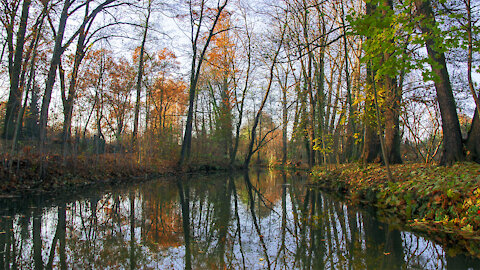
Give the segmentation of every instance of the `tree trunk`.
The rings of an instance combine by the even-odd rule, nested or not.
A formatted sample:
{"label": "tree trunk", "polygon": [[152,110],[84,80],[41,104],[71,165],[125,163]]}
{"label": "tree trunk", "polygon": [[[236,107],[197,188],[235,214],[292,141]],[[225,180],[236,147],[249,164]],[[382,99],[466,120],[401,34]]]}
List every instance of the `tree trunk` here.
{"label": "tree trunk", "polygon": [[[377,122],[375,118],[376,112],[375,108],[374,81],[374,71],[370,63],[367,63],[366,78],[365,103],[365,107],[364,120],[365,124],[364,143],[361,159],[364,163],[381,162],[380,151],[380,139],[377,133],[376,126],[381,124]],[[366,14],[371,15],[375,7],[370,3],[366,3]]]}
{"label": "tree trunk", "polygon": [[217,130],[219,137],[219,141],[221,149],[221,153],[224,158],[229,157],[229,153],[230,155],[233,150],[232,141],[232,110],[230,96],[228,88],[228,75],[226,70],[225,70],[222,84],[220,92],[220,96],[221,100],[218,112],[217,126]]}
{"label": "tree trunk", "polygon": [[[255,151],[253,151],[253,147],[256,135],[256,129],[260,119],[262,112],[267,100],[273,82],[274,70],[275,65],[277,61],[277,58],[279,54],[283,44],[284,36],[286,28],[286,24],[282,28],[281,38],[277,49],[275,52],[269,71],[269,78],[268,83],[264,97],[255,117],[251,132],[250,143],[249,141],[247,153],[244,163],[244,168],[248,168],[251,158]],[[256,148],[259,149],[260,145]],[[259,144],[262,142],[259,140]]]}
{"label": "tree trunk", "polygon": [[[195,96],[196,96],[196,88],[205,54],[211,40],[214,34],[216,24],[219,20],[222,13],[228,2],[228,0],[226,0],[222,5],[218,7],[215,17],[210,29],[209,28],[209,33],[198,60],[197,59],[198,47],[198,40],[200,33],[200,27],[201,27],[205,9],[203,1],[201,8],[200,21],[196,33],[194,37],[192,36],[192,44],[193,52],[191,68],[191,72],[189,92],[189,103],[186,122],[184,135],[181,149],[180,158],[178,164],[179,167],[183,166],[184,162],[189,160],[190,156],[191,149],[192,127]],[[192,28],[192,35],[194,30]]]}
{"label": "tree trunk", "polygon": [[[400,90],[401,88],[397,86],[396,78],[388,75],[384,75],[381,81],[382,86],[385,91],[385,100],[383,113],[385,120],[385,151],[386,153],[385,158],[389,160],[385,163],[396,164],[402,163],[400,151],[399,117],[401,95]],[[384,0],[382,3],[384,7],[381,14],[386,17],[387,9],[393,10],[394,9],[392,0]],[[391,57],[391,53],[384,52],[382,59],[382,62],[386,62]],[[393,39],[388,41],[393,43]]]}
{"label": "tree trunk", "polygon": [[[73,114],[73,108],[75,99],[78,73],[80,65],[83,60],[85,56],[87,35],[94,18],[98,13],[101,9],[99,5],[90,15],[89,13],[89,2],[86,2],[85,13],[82,24],[79,29],[79,36],[77,42],[75,57],[74,61],[74,65],[71,76],[69,86],[68,97],[64,91],[62,91],[62,100],[64,108],[64,121],[62,133],[63,147],[63,154],[66,155],[68,148],[68,143],[71,136],[71,125]],[[88,26],[86,24],[90,19]],[[107,2],[103,3],[106,4]]]}
{"label": "tree trunk", "polygon": [[231,167],[234,163],[236,158],[236,156],[238,149],[240,137],[240,131],[242,123],[244,108],[245,100],[245,96],[247,92],[249,80],[251,64],[251,62],[250,43],[249,42],[248,61],[246,79],[244,88],[242,94],[242,98],[240,103],[240,107],[238,110],[239,114],[238,118],[238,122],[236,126],[234,145],[230,156],[230,165]]}
{"label": "tree trunk", "polygon": [[139,60],[137,80],[136,87],[136,99],[134,117],[134,128],[132,136],[132,147],[136,148],[134,145],[137,140],[139,121],[140,100],[141,98],[141,88],[143,73],[144,65],[144,61],[145,45],[148,31],[150,15],[151,15],[151,0],[148,1],[147,13],[142,41],[140,49]]}
{"label": "tree trunk", "polygon": [[286,72],[285,77],[285,84],[283,88],[282,86],[282,166],[285,166],[287,162],[287,140],[288,142],[287,133],[288,117],[287,96],[287,81],[288,75]]}
{"label": "tree trunk", "polygon": [[13,64],[10,76],[10,87],[9,98],[7,103],[6,110],[4,130],[4,138],[12,139],[15,127],[15,121],[17,117],[19,111],[21,100],[22,94],[21,96],[22,91],[19,87],[20,76],[23,59],[23,51],[25,40],[25,36],[27,25],[28,16],[31,0],[24,0],[22,8],[22,12],[19,29],[18,31]]}
{"label": "tree trunk", "polygon": [[470,91],[474,99],[476,105],[476,109],[472,121],[470,130],[465,144],[467,152],[467,159],[474,162],[480,163],[480,124],[479,120],[480,106],[480,102],[477,94],[474,88],[474,84],[472,76],[472,69],[473,55],[472,18],[471,13],[472,9],[470,0],[465,1],[467,12],[467,17],[468,53],[467,61],[468,67],[468,73],[467,73]]}
{"label": "tree trunk", "polygon": [[41,110],[39,127],[40,131],[39,141],[40,147],[41,152],[43,152],[46,139],[48,115],[49,111],[49,107],[51,99],[53,88],[55,82],[56,76],[56,71],[61,59],[60,58],[63,52],[62,43],[65,31],[66,22],[69,15],[68,10],[73,1],[71,0],[65,0],[65,1],[60,18],[58,31],[57,31],[55,39],[55,43],[48,74],[45,85],[45,92],[43,97]]}
{"label": "tree trunk", "polygon": [[68,149],[68,142],[71,136],[71,126],[73,111],[74,100],[76,91],[76,83],[80,66],[85,54],[84,47],[85,49],[85,42],[86,34],[85,29],[81,29],[81,32],[77,44],[74,63],[69,85],[68,96],[62,90],[62,99],[64,110],[64,120],[62,133],[62,137],[63,145],[62,143],[64,157],[67,153]]}
{"label": "tree trunk", "polygon": [[[17,14],[18,6],[20,5],[15,5],[13,8],[8,10],[8,16],[6,12],[6,14],[8,17],[8,24],[5,25],[5,29],[7,34],[6,41],[6,45],[8,49],[8,70],[10,81],[12,77],[15,49],[14,43],[13,41],[14,37],[14,33],[15,19]],[[7,3],[9,2],[7,1],[3,1]]]}
{"label": "tree trunk", "polygon": [[343,32],[343,43],[345,66],[345,76],[347,91],[346,95],[347,99],[348,107],[348,119],[346,139],[346,143],[344,151],[344,156],[346,162],[351,161],[354,157],[354,140],[355,126],[354,117],[353,104],[351,90],[351,84],[349,68],[349,60],[347,39],[347,35],[345,21],[345,17],[344,4],[342,0],[341,4],[342,8],[342,13],[341,24]]}
{"label": "tree trunk", "polygon": [[373,83],[371,74],[372,72],[371,67],[367,67],[367,85],[365,103],[365,113],[364,118],[365,126],[364,141],[363,150],[361,158],[364,163],[381,162],[380,149],[380,140],[376,129],[376,125],[381,123],[376,123],[375,114],[375,100],[373,90]]}
{"label": "tree trunk", "polygon": [[463,151],[462,139],[455,101],[453,94],[445,59],[444,53],[437,47],[436,42],[440,42],[440,37],[435,36],[435,20],[432,8],[429,0],[415,0],[415,4],[419,15],[423,16],[423,20],[420,21],[420,29],[426,38],[425,43],[429,57],[434,62],[431,66],[433,72],[436,78],[434,82],[437,94],[437,98],[442,119],[443,141],[443,155],[440,164],[449,165],[457,161],[461,161],[465,159]]}
{"label": "tree trunk", "polygon": [[402,160],[400,150],[400,145],[399,122],[399,117],[401,94],[398,87],[396,85],[390,78],[387,86],[385,84],[386,90],[386,98],[384,114],[385,120],[385,141],[386,155],[388,159],[390,164],[398,164],[402,163]]}
{"label": "tree trunk", "polygon": [[475,111],[470,130],[468,134],[468,137],[465,143],[466,148],[467,152],[467,159],[475,162],[480,163],[480,123],[479,119],[478,110],[475,110]]}
{"label": "tree trunk", "polygon": [[[37,49],[39,41],[44,20],[46,16],[47,9],[47,5],[45,5],[41,15],[41,19],[37,23],[35,27],[35,37],[32,41],[30,46],[32,54],[31,60],[30,61],[29,76],[27,84],[24,90],[25,96],[24,105],[21,107],[16,120],[14,133],[13,137],[12,148],[13,153],[16,149],[18,141],[20,136],[25,110],[27,106],[28,97],[35,75],[35,62],[37,54]],[[31,105],[30,111],[30,115],[33,115],[34,110]],[[32,101],[34,99],[32,93]]]}
{"label": "tree trunk", "polygon": [[[327,106],[325,102],[324,77],[325,76],[324,59],[324,48],[320,52],[318,63],[316,65],[316,70],[315,74],[317,91],[315,99],[317,109],[316,110],[316,115],[317,119],[316,123],[317,127],[317,136],[321,139],[322,147],[325,150],[328,146],[329,141],[325,128],[325,107]],[[316,151],[317,155],[317,163],[323,162],[324,164],[328,161],[326,159],[327,151]]]}

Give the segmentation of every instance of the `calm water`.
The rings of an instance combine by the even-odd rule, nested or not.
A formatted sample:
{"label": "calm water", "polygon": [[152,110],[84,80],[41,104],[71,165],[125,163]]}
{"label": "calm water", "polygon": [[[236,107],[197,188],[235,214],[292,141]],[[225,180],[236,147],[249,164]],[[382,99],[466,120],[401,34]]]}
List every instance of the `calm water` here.
{"label": "calm water", "polygon": [[39,269],[43,268],[86,269],[300,269],[480,269],[480,261],[462,256],[450,257],[442,247],[416,234],[395,229],[392,225],[384,224],[366,211],[351,207],[321,191],[305,186],[306,177],[278,172],[251,172],[249,176],[221,174],[167,182],[163,180],[105,190],[92,190],[83,196],[60,198],[1,199],[0,204],[0,268]]}

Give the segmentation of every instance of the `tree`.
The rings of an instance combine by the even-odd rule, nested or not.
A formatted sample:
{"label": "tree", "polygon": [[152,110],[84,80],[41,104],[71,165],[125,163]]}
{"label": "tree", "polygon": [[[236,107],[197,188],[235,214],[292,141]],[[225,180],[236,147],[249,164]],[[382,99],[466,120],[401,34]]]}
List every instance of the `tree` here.
{"label": "tree", "polygon": [[[41,35],[42,36],[41,32],[43,28],[44,20],[47,15],[48,11],[47,10],[49,6],[48,3],[43,6],[41,13],[37,19],[35,25],[33,26],[32,33],[34,37],[32,39],[28,50],[25,56],[25,62],[23,70],[19,80],[20,88],[24,88],[25,96],[24,103],[17,115],[13,137],[12,148],[13,153],[16,149],[18,140],[20,136],[23,120],[25,110],[26,110],[28,98],[32,84],[35,84],[34,79],[35,79],[36,63],[38,51],[37,52],[40,39]],[[35,108],[35,112],[38,112],[37,107],[38,96],[35,96],[35,91],[33,91],[31,99],[31,108]],[[30,53],[31,55],[29,71],[29,76],[27,84],[25,86],[25,79],[26,75],[28,58],[30,57]],[[36,133],[32,132],[31,135]],[[35,85],[32,86],[35,88]],[[35,117],[37,116],[35,113]]]}
{"label": "tree", "polygon": [[480,144],[478,141],[480,138],[480,126],[479,115],[478,110],[475,110],[474,115],[472,122],[465,145],[467,150],[467,158],[478,163],[480,163]]}
{"label": "tree", "polygon": [[[238,116],[238,120],[236,124],[235,134],[233,146],[230,157],[230,167],[234,164],[236,157],[238,149],[240,138],[240,132],[242,124],[243,117],[247,91],[248,91],[250,83],[250,78],[252,71],[252,54],[251,33],[248,25],[246,21],[246,17],[244,14],[245,30],[245,37],[240,36],[238,40],[243,40],[243,47],[245,51],[245,55],[247,63],[247,66],[245,72],[245,76],[243,88],[241,93],[241,97],[239,102],[235,102],[235,106],[237,110]],[[235,82],[234,83],[235,94],[235,99],[238,100],[238,95],[236,92],[239,79],[234,75]]]}
{"label": "tree", "polygon": [[465,159],[460,128],[455,101],[453,94],[444,54],[441,47],[441,40],[433,11],[431,5],[430,0],[415,0],[414,3],[417,9],[417,13],[420,17],[419,26],[425,38],[425,44],[434,76],[434,82],[442,119],[443,143],[443,155],[441,160],[441,164],[451,164],[457,161],[461,161]]}
{"label": "tree", "polygon": [[452,31],[453,40],[458,42],[457,48],[452,48],[462,51],[466,51],[466,57],[460,53],[461,61],[466,61],[467,66],[467,70],[466,74],[468,83],[468,88],[473,98],[476,107],[467,139],[465,143],[467,159],[480,162],[480,132],[479,123],[477,119],[480,112],[480,102],[473,77],[473,73],[478,71],[477,59],[474,57],[478,55],[480,49],[478,45],[479,24],[480,22],[478,13],[480,7],[470,0],[465,0],[456,2],[441,3],[443,11],[447,14],[450,20],[445,23],[449,26],[448,30]]}
{"label": "tree", "polygon": [[61,56],[77,36],[86,29],[85,27],[93,21],[97,15],[99,13],[104,9],[113,6],[112,4],[117,0],[106,0],[97,5],[90,13],[88,13],[89,7],[89,3],[94,0],[89,0],[84,3],[79,4],[79,6],[73,9],[76,11],[83,7],[87,10],[88,15],[85,15],[83,20],[79,27],[69,39],[63,44],[63,42],[67,20],[72,14],[70,10],[76,0],[65,0],[59,20],[57,31],[54,30],[55,43],[50,62],[50,65],[45,84],[45,92],[43,97],[40,118],[40,135],[39,137],[40,147],[42,151],[46,138],[48,116],[50,103],[54,84],[55,84],[57,69],[61,62]]}
{"label": "tree", "polygon": [[173,128],[178,113],[184,111],[183,104],[188,100],[185,92],[186,86],[182,81],[177,81],[160,76],[158,76],[154,84],[151,97],[153,105],[152,115],[154,116],[154,124],[153,128],[157,130],[157,134],[161,136],[166,132],[167,128]]}
{"label": "tree", "polygon": [[[192,127],[194,107],[194,102],[196,93],[196,89],[203,61],[208,47],[213,36],[219,33],[215,31],[218,22],[229,0],[219,1],[218,0],[216,9],[209,9],[206,5],[207,0],[201,0],[199,6],[195,6],[193,2],[189,2],[190,19],[191,27],[191,34],[192,56],[189,92],[189,103],[184,135],[181,150],[179,164],[180,168],[190,157],[192,136]],[[208,18],[212,18],[211,24],[207,25],[208,29],[208,33],[206,37],[206,40],[200,50],[200,35],[204,26],[204,20],[208,20]]]}
{"label": "tree", "polygon": [[355,157],[354,150],[353,152],[354,142],[355,124],[353,104],[352,98],[351,87],[351,83],[349,67],[349,56],[347,34],[346,17],[344,5],[344,1],[341,1],[342,12],[341,17],[341,24],[343,35],[343,44],[345,64],[345,74],[346,88],[347,92],[346,94],[348,106],[348,112],[347,139],[345,148],[346,156],[346,161],[350,160]]}
{"label": "tree", "polygon": [[111,113],[109,118],[114,118],[117,126],[115,136],[121,143],[121,137],[125,129],[125,121],[129,111],[132,109],[132,104],[130,101],[130,95],[133,88],[133,80],[134,76],[133,67],[128,63],[126,59],[119,59],[119,61],[112,66],[113,69],[109,72],[111,77],[110,91],[106,92],[106,97],[107,103],[112,109]]}
{"label": "tree", "polygon": [[32,1],[30,0],[24,0],[23,2],[19,28],[17,35],[13,64],[11,64],[11,70],[9,70],[10,76],[10,87],[9,98],[7,104],[5,119],[4,130],[4,138],[12,138],[14,134],[15,124],[20,106],[21,101],[20,76],[22,64],[24,60],[23,57],[23,53],[25,40],[25,36],[27,27],[27,22],[29,13],[29,9]]}
{"label": "tree", "polygon": [[[364,149],[362,157],[365,162],[380,161],[380,143],[383,138],[377,138],[374,125],[378,127],[380,134],[385,134],[385,162],[396,163],[401,163],[400,146],[399,119],[404,74],[413,68],[411,56],[406,52],[410,41],[412,25],[409,18],[404,9],[400,8],[395,11],[393,1],[385,0],[372,0],[367,2],[366,14],[351,21],[357,34],[365,37],[365,54],[362,59],[367,65],[367,83],[365,109],[365,117],[366,133],[364,141]],[[378,101],[381,117],[372,117],[377,111],[372,109],[375,102],[373,86],[376,86]]]}
{"label": "tree", "polygon": [[133,146],[137,138],[138,129],[139,121],[140,101],[141,95],[141,88],[142,80],[144,69],[144,63],[145,45],[149,26],[149,22],[151,14],[151,10],[152,0],[148,0],[147,9],[147,13],[145,19],[143,34],[138,61],[137,81],[136,84],[136,98],[134,116],[134,122],[132,138],[132,144]]}
{"label": "tree", "polygon": [[[381,79],[381,87],[385,92],[384,116],[385,120],[385,158],[385,163],[392,163],[390,164],[402,163],[400,152],[399,116],[401,96],[401,86],[397,86],[397,72],[391,73],[384,73]],[[389,0],[385,0],[380,4],[383,5],[382,14],[383,17],[391,17],[393,12],[393,1]],[[382,56],[381,66],[382,65],[390,60],[390,58],[395,57],[392,52],[385,50]],[[390,46],[395,46],[394,36],[385,41],[388,42]],[[389,25],[384,25],[385,29],[389,27]]]}
{"label": "tree", "polygon": [[[232,111],[235,100],[235,91],[234,78],[236,70],[234,70],[235,64],[235,48],[231,36],[231,31],[227,31],[231,28],[230,15],[225,12],[220,18],[215,31],[220,32],[211,39],[211,47],[206,55],[206,65],[204,66],[206,81],[211,94],[212,101],[215,111],[215,126],[214,136],[217,142],[220,146],[221,156],[226,157],[231,156],[233,151],[232,139],[233,129],[233,119]],[[219,102],[216,101],[218,95]]]}
{"label": "tree", "polygon": [[93,28],[95,20],[94,19],[101,10],[97,7],[96,11],[91,12],[90,7],[91,1],[85,2],[83,21],[88,23],[82,23],[77,31],[78,35],[75,52],[73,56],[73,63],[69,63],[72,67],[69,76],[68,92],[65,80],[64,71],[61,65],[61,60],[59,64],[60,68],[59,68],[61,88],[61,96],[63,108],[64,119],[62,133],[62,140],[63,154],[66,156],[71,135],[71,129],[74,105],[77,93],[77,83],[79,70],[87,52],[97,41],[102,40],[103,37],[95,38],[100,32],[106,28],[116,24],[117,23],[102,25],[96,28]]}
{"label": "tree", "polygon": [[[368,163],[380,160],[380,139],[375,128],[376,125],[380,125],[380,123],[377,123],[375,117],[375,97],[373,89],[375,73],[374,68],[371,63],[367,63],[366,78],[365,101],[364,115],[365,133],[363,145],[363,149],[361,158],[363,162]],[[372,3],[368,2],[366,4],[366,16],[372,15],[375,11],[375,7]],[[367,37],[367,41],[369,40]]]}
{"label": "tree", "polygon": [[287,20],[279,23],[282,23],[280,31],[281,32],[280,37],[276,45],[277,46],[271,57],[271,62],[269,68],[269,72],[267,82],[266,90],[259,108],[256,113],[253,123],[250,136],[250,140],[248,144],[248,148],[243,166],[247,169],[254,153],[260,149],[265,138],[269,134],[265,134],[264,137],[259,139],[256,149],[253,148],[256,137],[256,130],[261,116],[270,92],[272,85],[274,77],[274,70],[279,55],[283,46],[284,39],[287,26]]}

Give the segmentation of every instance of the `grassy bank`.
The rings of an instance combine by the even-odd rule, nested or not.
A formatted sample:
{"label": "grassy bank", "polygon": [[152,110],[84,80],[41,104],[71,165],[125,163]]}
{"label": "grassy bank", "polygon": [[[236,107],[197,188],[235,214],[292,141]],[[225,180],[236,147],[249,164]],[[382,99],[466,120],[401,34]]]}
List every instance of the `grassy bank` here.
{"label": "grassy bank", "polygon": [[103,183],[116,184],[124,182],[140,181],[157,177],[197,172],[207,172],[226,169],[227,165],[219,165],[213,166],[209,163],[193,161],[179,171],[175,160],[153,159],[139,159],[135,153],[129,154],[121,154],[79,155],[74,157],[66,158],[56,154],[43,156],[34,154],[13,156],[6,154],[0,155],[0,196],[26,195],[30,193],[53,192],[60,192],[65,189],[72,190]]}
{"label": "grassy bank", "polygon": [[465,250],[474,256],[480,257],[480,164],[462,163],[447,167],[440,167],[435,165],[409,164],[391,166],[394,181],[388,182],[385,166],[373,165],[364,167],[357,164],[343,165],[335,168],[317,167],[312,170],[313,182],[323,188],[343,193],[353,203],[375,205],[381,212],[393,214],[413,230],[426,233],[438,241],[447,244],[453,252],[459,249]]}

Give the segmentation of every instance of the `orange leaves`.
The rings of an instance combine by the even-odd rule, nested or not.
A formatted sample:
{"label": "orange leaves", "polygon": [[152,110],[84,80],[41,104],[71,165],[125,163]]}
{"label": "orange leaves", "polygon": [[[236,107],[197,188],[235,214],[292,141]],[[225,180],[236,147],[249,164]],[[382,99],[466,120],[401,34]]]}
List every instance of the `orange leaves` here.
{"label": "orange leaves", "polygon": [[164,118],[169,114],[172,115],[177,114],[185,109],[185,105],[187,100],[186,85],[183,81],[176,80],[170,79],[158,78],[155,82],[152,94],[152,99],[153,97],[155,103],[154,112]]}
{"label": "orange leaves", "polygon": [[112,64],[112,69],[108,71],[111,81],[111,91],[116,94],[123,92],[130,92],[134,84],[134,80],[136,73],[135,71],[126,59],[121,58]]}
{"label": "orange leaves", "polygon": [[156,99],[161,100],[164,102],[168,102],[185,103],[187,98],[186,91],[186,84],[182,81],[176,81],[172,79],[157,78],[156,82],[155,80],[153,95]]}
{"label": "orange leaves", "polygon": [[[153,105],[152,114],[156,120],[155,120],[158,124],[153,125],[161,130],[167,127],[172,127],[178,124],[178,116],[184,113],[187,102],[187,86],[182,80],[175,79],[171,76],[168,76],[167,70],[163,72],[160,72],[156,78],[149,96]],[[168,49],[163,49],[157,53],[158,59],[165,61],[172,61],[176,56]]]}
{"label": "orange leaves", "polygon": [[212,37],[211,43],[211,47],[207,55],[207,65],[210,70],[214,75],[214,77],[219,78],[223,76],[228,76],[233,73],[232,66],[235,56],[235,45],[230,36],[230,13],[221,13],[218,24],[216,26],[215,31],[217,34]]}
{"label": "orange leaves", "polygon": [[176,59],[176,55],[170,50],[166,48],[163,48],[157,52],[157,55],[158,61],[162,62],[163,61],[171,61]]}

